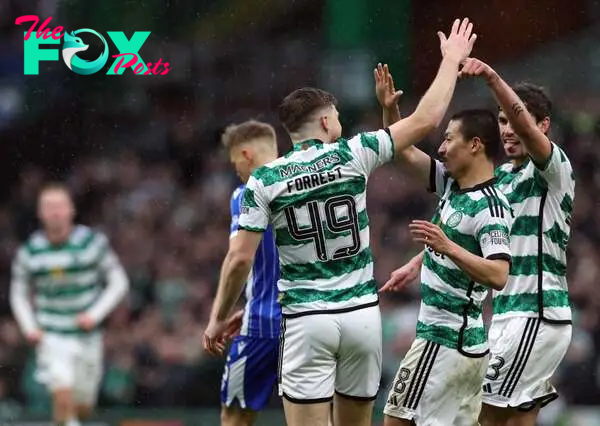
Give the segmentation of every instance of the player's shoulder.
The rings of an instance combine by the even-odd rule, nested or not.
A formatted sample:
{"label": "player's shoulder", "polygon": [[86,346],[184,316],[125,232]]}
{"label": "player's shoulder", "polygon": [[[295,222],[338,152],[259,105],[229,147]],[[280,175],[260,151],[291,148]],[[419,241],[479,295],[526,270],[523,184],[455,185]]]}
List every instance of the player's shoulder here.
{"label": "player's shoulder", "polygon": [[241,195],[242,196],[246,186],[245,184],[242,184],[237,187],[236,187],[232,193],[231,198],[231,202],[235,202],[240,199]]}
{"label": "player's shoulder", "polygon": [[508,174],[512,172],[514,165],[509,161],[499,165],[496,167],[494,172],[496,177],[502,176],[506,174]]}
{"label": "player's shoulder", "polygon": [[564,149],[560,147],[557,143],[551,141],[552,151],[552,156],[556,155],[558,160],[563,167],[565,171],[570,171],[572,168],[570,160]]}
{"label": "player's shoulder", "polygon": [[22,252],[26,254],[31,255],[38,253],[49,248],[50,244],[43,231],[44,230],[39,229],[31,233],[19,248],[19,252]]}
{"label": "player's shoulder", "polygon": [[477,211],[473,213],[483,213],[492,217],[501,217],[508,216],[510,211],[510,204],[507,197],[504,193],[498,186],[498,180],[496,176],[494,178],[478,186],[476,191],[472,191],[472,197],[479,202],[473,205]]}
{"label": "player's shoulder", "polygon": [[259,182],[266,187],[278,182],[282,179],[280,169],[290,162],[290,153],[277,158],[252,171],[247,185],[253,185]]}
{"label": "player's shoulder", "polygon": [[86,225],[78,224],[74,227],[71,235],[70,240],[73,245],[77,247],[87,247],[90,243],[94,242],[99,243],[104,243],[108,241],[108,237],[102,230],[95,228],[90,227]]}
{"label": "player's shoulder", "polygon": [[379,142],[381,138],[390,139],[391,141],[391,136],[388,129],[381,129],[373,131],[366,131],[360,132],[355,135],[349,139],[341,139],[337,141],[343,142],[341,145],[341,147],[351,150],[356,147],[367,148],[377,153],[379,153],[380,146]]}

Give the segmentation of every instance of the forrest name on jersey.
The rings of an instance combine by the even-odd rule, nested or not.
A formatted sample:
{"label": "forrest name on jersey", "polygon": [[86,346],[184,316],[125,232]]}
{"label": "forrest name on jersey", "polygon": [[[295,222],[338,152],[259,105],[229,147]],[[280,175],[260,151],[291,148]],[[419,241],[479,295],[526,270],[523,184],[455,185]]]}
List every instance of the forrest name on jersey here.
{"label": "forrest name on jersey", "polygon": [[293,151],[256,170],[249,180],[244,196],[240,228],[252,231],[264,231],[269,223],[274,227],[281,265],[281,277],[278,284],[283,314],[287,316],[338,310],[347,310],[378,303],[377,288],[373,273],[373,261],[369,243],[369,229],[366,208],[366,189],[368,177],[377,167],[393,159],[393,143],[388,131],[381,130],[376,132],[362,133],[348,140],[340,139],[334,143],[325,144],[317,140],[309,140],[295,145]]}

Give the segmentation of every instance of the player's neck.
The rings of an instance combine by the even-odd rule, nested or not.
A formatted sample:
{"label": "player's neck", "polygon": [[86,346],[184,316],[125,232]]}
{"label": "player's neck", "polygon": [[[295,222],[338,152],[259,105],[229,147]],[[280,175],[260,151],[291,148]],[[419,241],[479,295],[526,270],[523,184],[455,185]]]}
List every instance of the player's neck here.
{"label": "player's neck", "polygon": [[69,225],[63,228],[56,228],[52,229],[48,228],[45,229],[45,233],[46,237],[51,244],[56,245],[60,245],[64,243],[68,240],[73,228],[73,225]]}
{"label": "player's neck", "polygon": [[511,162],[514,168],[516,168],[520,167],[527,161],[528,157],[518,157],[520,158],[515,158],[511,159]]}
{"label": "player's neck", "polygon": [[464,175],[457,177],[456,181],[461,189],[471,188],[475,186],[490,180],[494,177],[494,170],[492,163],[473,167],[469,170],[464,173]]}
{"label": "player's neck", "polygon": [[325,143],[329,141],[329,136],[326,132],[312,129],[314,130],[309,130],[291,133],[290,135],[293,145],[297,145],[309,140],[319,140]]}
{"label": "player's neck", "polygon": [[275,156],[268,154],[270,155],[259,156],[255,157],[251,171],[251,173],[260,168],[273,161],[277,159],[277,156]]}

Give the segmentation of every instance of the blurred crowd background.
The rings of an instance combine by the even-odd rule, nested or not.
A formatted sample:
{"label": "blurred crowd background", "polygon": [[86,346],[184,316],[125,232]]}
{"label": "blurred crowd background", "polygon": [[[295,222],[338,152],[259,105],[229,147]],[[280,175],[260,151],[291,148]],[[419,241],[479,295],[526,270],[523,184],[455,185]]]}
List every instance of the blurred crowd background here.
{"label": "blurred crowd background", "polygon": [[[203,354],[201,340],[228,240],[229,198],[238,181],[218,143],[225,125],[254,117],[276,125],[281,154],[292,146],[276,118],[277,103],[291,90],[308,84],[323,87],[338,96],[345,136],[382,126],[373,88],[372,70],[378,61],[390,63],[398,88],[403,88],[402,112],[408,114],[433,77],[440,57],[435,30],[447,28],[454,17],[470,16],[480,36],[474,54],[489,62],[510,81],[529,80],[546,86],[555,103],[552,138],[563,145],[573,164],[578,182],[568,262],[568,274],[574,312],[573,342],[555,380],[563,398],[546,409],[549,426],[564,413],[600,403],[600,208],[600,168],[600,71],[600,6],[597,1],[511,1],[481,3],[464,0],[458,10],[454,2],[395,0],[275,0],[169,1],[0,0],[0,269],[0,418],[48,410],[48,397],[35,380],[33,357],[11,316],[8,300],[11,261],[17,247],[37,226],[35,203],[40,186],[49,180],[63,180],[72,189],[78,209],[78,221],[106,231],[132,282],[129,297],[106,321],[106,373],[99,404],[104,407],[217,407],[222,361]],[[53,18],[50,27],[92,28],[98,31],[153,31],[140,52],[145,61],[167,60],[173,69],[168,75],[143,77],[127,71],[121,76],[80,76],[68,70],[62,61],[41,63],[39,75],[23,76],[23,27],[14,26],[16,17],[30,14]],[[377,280],[380,284],[419,249],[410,239],[406,224],[413,218],[429,218],[435,203],[431,196],[394,165],[379,169],[369,181],[368,203]],[[413,338],[419,299],[418,285],[401,293],[381,296],[384,316],[384,384],[388,384]],[[450,113],[466,106],[495,106],[481,81],[460,82]],[[440,138],[434,133],[421,147],[434,154]],[[94,59],[99,53],[92,44],[84,59]]]}

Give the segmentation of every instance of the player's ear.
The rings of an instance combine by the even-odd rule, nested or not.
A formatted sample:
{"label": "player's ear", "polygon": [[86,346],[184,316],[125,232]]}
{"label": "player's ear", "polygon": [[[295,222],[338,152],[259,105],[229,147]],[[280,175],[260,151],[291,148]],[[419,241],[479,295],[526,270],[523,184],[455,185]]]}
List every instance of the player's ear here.
{"label": "player's ear", "polygon": [[475,154],[480,150],[484,151],[485,147],[484,148],[483,143],[479,137],[474,137],[471,141],[471,151],[474,155]]}
{"label": "player's ear", "polygon": [[549,130],[550,126],[550,119],[549,117],[545,117],[544,119],[537,123],[541,131],[545,134],[547,134]]}
{"label": "player's ear", "polygon": [[253,156],[253,152],[248,148],[243,148],[241,151],[242,156],[249,162],[252,161]]}
{"label": "player's ear", "polygon": [[328,117],[326,116],[321,116],[320,119],[320,125],[323,131],[325,131],[327,134],[329,129]]}

